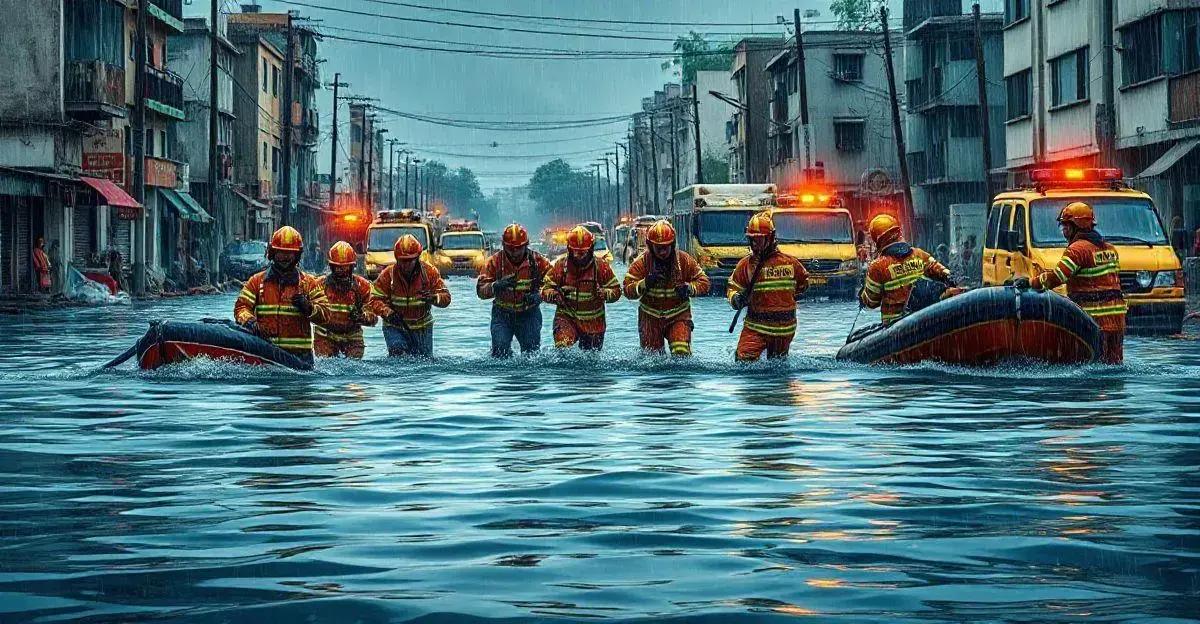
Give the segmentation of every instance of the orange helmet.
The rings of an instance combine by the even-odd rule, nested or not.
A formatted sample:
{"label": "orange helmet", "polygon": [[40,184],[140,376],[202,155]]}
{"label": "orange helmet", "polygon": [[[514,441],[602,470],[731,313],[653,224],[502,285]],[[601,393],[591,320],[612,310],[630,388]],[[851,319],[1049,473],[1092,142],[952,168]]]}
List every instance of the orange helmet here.
{"label": "orange helmet", "polygon": [[756,214],[751,217],[746,228],[746,236],[769,236],[775,234],[775,227],[770,213],[764,211]]}
{"label": "orange helmet", "polygon": [[566,242],[569,250],[592,250],[595,242],[595,236],[588,230],[582,226],[576,226],[568,233]]}
{"label": "orange helmet", "polygon": [[883,241],[890,236],[898,238],[901,232],[901,226],[898,220],[890,214],[879,214],[872,219],[868,227],[869,234],[877,246],[884,246]]}
{"label": "orange helmet", "polygon": [[328,253],[328,261],[330,265],[339,266],[355,265],[357,261],[357,254],[351,245],[344,241],[339,241],[332,246]]}
{"label": "orange helmet", "polygon": [[529,240],[527,230],[519,224],[514,223],[505,228],[502,237],[502,242],[505,247],[514,248],[519,248],[528,245]]}
{"label": "orange helmet", "polygon": [[423,251],[423,246],[412,234],[406,234],[398,239],[395,244],[393,250],[396,260],[412,260],[420,257]]}
{"label": "orange helmet", "polygon": [[275,231],[270,239],[269,250],[302,252],[303,248],[303,240],[300,232],[290,226],[282,226]]}
{"label": "orange helmet", "polygon": [[648,243],[656,245],[670,245],[675,243],[676,239],[676,234],[672,225],[667,220],[659,220],[648,229],[646,235]]}
{"label": "orange helmet", "polygon": [[1075,226],[1081,230],[1092,230],[1095,226],[1095,217],[1093,209],[1087,204],[1082,202],[1072,202],[1063,208],[1058,217],[1058,222],[1063,223],[1069,223]]}

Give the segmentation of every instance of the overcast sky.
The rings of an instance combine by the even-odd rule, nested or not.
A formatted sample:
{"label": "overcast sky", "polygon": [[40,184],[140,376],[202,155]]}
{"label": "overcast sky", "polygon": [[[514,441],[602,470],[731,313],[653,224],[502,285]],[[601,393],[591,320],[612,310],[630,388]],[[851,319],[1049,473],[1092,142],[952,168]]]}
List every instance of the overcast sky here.
{"label": "overcast sky", "polygon": [[[280,12],[293,9],[332,36],[388,41],[413,46],[464,47],[413,39],[574,50],[670,51],[672,38],[691,29],[716,33],[747,32],[782,36],[784,27],[775,24],[778,15],[790,18],[793,8],[820,11],[811,28],[831,28],[827,0],[260,0],[264,11]],[[460,119],[520,121],[592,118],[628,114],[639,110],[641,99],[677,76],[661,67],[663,59],[611,60],[581,59],[506,59],[389,47],[327,38],[321,45],[322,77],[327,84],[338,71],[352,86],[342,92],[378,98],[380,105],[399,111]],[[563,130],[510,132],[447,127],[380,114],[392,137],[404,142],[421,157],[440,160],[453,167],[466,166],[476,171],[485,189],[520,185],[538,165],[560,155],[579,167],[594,161],[625,134],[626,123]],[[648,22],[652,24],[624,24],[516,19],[429,10],[401,4],[527,15]],[[586,33],[591,36],[566,36],[472,28],[464,26],[420,22],[413,19],[530,30]],[[321,92],[322,154],[328,154],[331,90]],[[742,23],[754,26],[670,26],[661,22]],[[195,0],[185,11],[190,16],[207,15],[208,2]],[[358,15],[332,11],[330,7],[373,15]],[[235,2],[224,0],[227,12],[237,10]],[[328,158],[322,156],[320,171],[326,171]],[[346,109],[342,107],[340,123],[347,122]],[[900,2],[892,1],[897,19]]]}

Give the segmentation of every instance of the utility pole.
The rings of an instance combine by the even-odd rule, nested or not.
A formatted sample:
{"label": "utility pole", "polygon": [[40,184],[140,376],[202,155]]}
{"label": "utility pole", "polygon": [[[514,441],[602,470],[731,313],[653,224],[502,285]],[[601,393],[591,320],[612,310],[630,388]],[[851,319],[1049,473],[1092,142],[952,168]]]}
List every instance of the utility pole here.
{"label": "utility pole", "polygon": [[392,138],[388,141],[389,145],[389,200],[388,204],[389,210],[395,210],[395,184],[396,180],[395,169],[395,154],[396,146],[400,140]]}
{"label": "utility pole", "polygon": [[[642,172],[642,179],[640,187],[641,195],[640,210],[647,210],[651,200],[650,193],[650,177],[649,179],[651,165],[645,161],[645,153],[639,140],[639,154],[638,158],[640,167]],[[648,140],[653,141],[652,135],[648,135]]]}
{"label": "utility pole", "polygon": [[284,193],[283,224],[291,224],[291,215],[294,197],[292,164],[293,160],[293,128],[295,56],[293,13],[290,9],[287,14],[286,38],[286,68],[284,90],[284,110],[282,115],[284,152],[283,153],[283,173]]}
{"label": "utility pole", "polygon": [[330,173],[330,201],[329,208],[332,209],[336,200],[337,178],[337,156],[339,132],[338,123],[339,95],[339,89],[344,86],[348,87],[349,83],[342,83],[340,80],[340,73],[335,73],[334,80],[332,84],[333,92],[333,102],[331,134]]}
{"label": "utility pole", "polygon": [[692,83],[692,106],[693,120],[695,164],[695,184],[703,184],[702,155],[700,121],[698,103],[698,88],[696,83]]}
{"label": "utility pole", "polygon": [[405,156],[405,172],[404,185],[403,206],[405,209],[409,208],[410,159],[410,153],[408,150],[404,150]]}
{"label": "utility pole", "polygon": [[670,124],[670,138],[672,177],[672,186],[670,192],[672,196],[678,188],[678,165],[677,142],[678,133],[677,132],[677,104],[672,106],[669,112]]}
{"label": "utility pole", "polygon": [[893,130],[895,139],[902,186],[904,197],[904,204],[901,220],[910,240],[915,241],[916,237],[913,231],[913,201],[906,155],[905,140],[901,123],[892,50],[890,39],[887,6],[880,6],[880,14],[885,56],[885,64],[891,108]]}
{"label": "utility pole", "polygon": [[1101,11],[1101,26],[1103,51],[1102,68],[1102,81],[1104,109],[1100,127],[1103,135],[1098,143],[1101,147],[1101,166],[1114,167],[1118,165],[1116,148],[1117,124],[1115,104],[1116,100],[1115,73],[1114,13],[1115,0],[1103,0]]}
{"label": "utility pole", "polygon": [[985,206],[990,206],[992,199],[995,195],[991,175],[993,165],[992,160],[989,111],[986,88],[986,76],[981,21],[980,3],[975,2],[972,9],[974,25],[975,65],[976,63],[979,116],[983,157],[985,187],[986,191]]}
{"label": "utility pole", "polygon": [[218,26],[219,8],[218,3],[214,1],[210,10],[211,29],[210,33],[209,84],[210,93],[209,102],[208,165],[207,180],[208,188],[207,197],[208,209],[218,222],[213,229],[218,234],[210,239],[209,262],[217,266],[210,278],[219,281],[221,269],[219,265],[221,255],[218,251],[224,244],[225,225],[226,221],[224,211],[217,211],[217,190],[219,155],[217,149],[219,138],[219,113],[218,75],[219,33]]}
{"label": "utility pole", "polygon": [[659,189],[659,174],[658,165],[657,142],[656,144],[657,135],[654,128],[655,122],[655,115],[651,114],[649,122],[651,153],[652,151],[653,195],[653,204],[655,211],[654,215],[660,214]]}
{"label": "utility pole", "polygon": [[419,159],[413,162],[418,166],[414,166],[414,174],[415,178],[414,183],[414,205],[419,212],[423,212],[423,206],[421,196],[421,189],[420,184],[421,180],[420,171],[421,169]]}
{"label": "utility pole", "polygon": [[602,208],[602,201],[601,180],[599,172],[600,164],[596,162],[592,164],[595,170],[596,190],[594,209],[592,216],[592,220],[597,221],[601,220],[599,216]]}
{"label": "utility pole", "polygon": [[[611,195],[612,191],[612,180],[610,170],[610,161],[606,153],[604,157],[605,165],[605,173],[606,191],[605,196]],[[605,206],[607,209],[608,199],[606,196]],[[603,215],[602,217],[602,223],[604,222]]]}
{"label": "utility pole", "polygon": [[133,161],[131,187],[133,198],[144,207],[134,229],[140,234],[133,237],[131,265],[133,293],[137,297],[144,297],[146,293],[146,257],[147,211],[145,207],[145,148],[146,94],[145,79],[147,68],[146,48],[147,14],[148,0],[138,0],[137,4],[135,56],[134,98],[135,102],[131,127],[131,154]]}
{"label": "utility pole", "polygon": [[621,185],[620,178],[621,174],[620,169],[620,152],[621,144],[616,142],[617,149],[614,150],[614,166],[616,182],[615,196],[616,204],[616,217],[619,221],[622,212],[621,199]]}
{"label": "utility pole", "polygon": [[[797,7],[794,11],[795,51],[797,58],[798,84],[800,103],[800,111],[805,157],[805,179],[807,179],[808,171],[812,166],[809,112],[806,76],[806,62],[800,18],[800,12]],[[885,23],[885,41],[887,36]]]}

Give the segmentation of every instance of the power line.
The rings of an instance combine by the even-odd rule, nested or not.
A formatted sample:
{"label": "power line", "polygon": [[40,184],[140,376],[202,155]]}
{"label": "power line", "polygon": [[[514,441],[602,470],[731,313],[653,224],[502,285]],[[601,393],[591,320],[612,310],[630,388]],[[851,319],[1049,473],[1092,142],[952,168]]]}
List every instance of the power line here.
{"label": "power line", "polygon": [[[465,14],[487,17],[497,17],[546,21],[559,21],[581,23],[588,23],[666,26],[703,26],[734,27],[777,26],[780,24],[773,22],[677,22],[626,20],[586,18],[577,18],[562,16],[545,16],[479,11],[461,9],[437,7],[412,3],[400,2],[392,0],[361,0],[370,3],[419,9],[424,10]],[[823,23],[836,23],[835,19]]]}

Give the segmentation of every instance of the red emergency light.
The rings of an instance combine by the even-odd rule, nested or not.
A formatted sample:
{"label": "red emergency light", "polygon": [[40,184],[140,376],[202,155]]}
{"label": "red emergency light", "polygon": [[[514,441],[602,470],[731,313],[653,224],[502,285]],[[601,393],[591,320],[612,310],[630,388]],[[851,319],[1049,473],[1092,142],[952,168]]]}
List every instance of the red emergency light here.
{"label": "red emergency light", "polygon": [[823,190],[819,191],[814,190],[797,193],[790,193],[777,195],[775,203],[779,207],[824,207],[838,205],[839,199],[837,195],[828,191]]}
{"label": "red emergency light", "polygon": [[1065,169],[1039,169],[1030,171],[1030,180],[1036,183],[1077,182],[1109,182],[1120,181],[1123,177],[1123,171],[1118,168],[1067,168]]}
{"label": "red emergency light", "polygon": [[354,223],[358,222],[360,218],[358,214],[349,213],[342,216],[343,221],[350,223]]}

